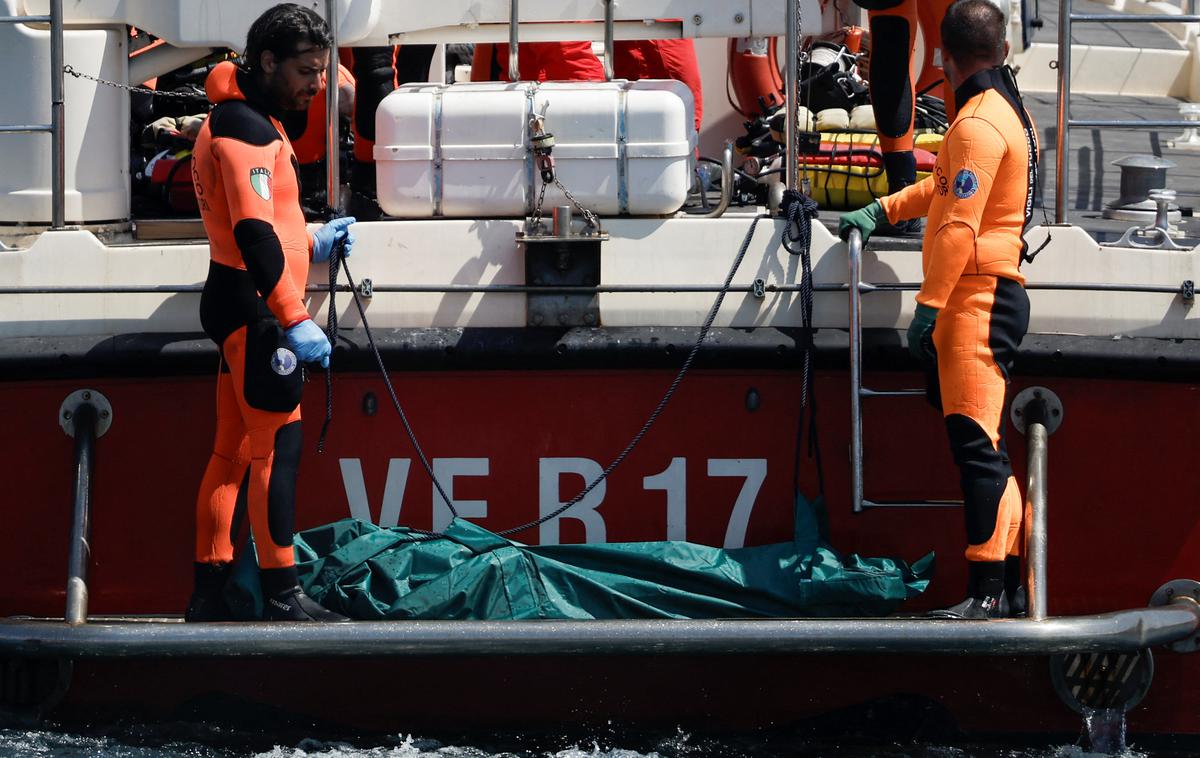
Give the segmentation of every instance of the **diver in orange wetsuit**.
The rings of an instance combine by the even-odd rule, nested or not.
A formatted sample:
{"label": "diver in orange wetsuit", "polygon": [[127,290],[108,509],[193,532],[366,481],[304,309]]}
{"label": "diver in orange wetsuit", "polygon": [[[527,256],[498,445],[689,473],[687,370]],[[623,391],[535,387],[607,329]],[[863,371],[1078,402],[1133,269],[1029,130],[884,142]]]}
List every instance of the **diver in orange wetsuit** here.
{"label": "diver in orange wetsuit", "polygon": [[[694,45],[691,39],[619,41],[614,44],[614,75],[618,78],[633,80],[644,79],[675,79],[687,85],[693,93],[695,126],[700,127],[703,107],[701,81]],[[604,67],[592,51],[591,43],[584,41],[520,43],[518,65],[521,78],[527,81],[604,81]],[[475,47],[471,77],[472,81],[508,80],[508,44],[480,44]]]}
{"label": "diver in orange wetsuit", "polygon": [[[592,52],[591,43],[584,41],[563,42],[538,42],[520,43],[518,49],[518,63],[520,78],[524,81],[604,81],[604,67]],[[476,44],[472,65],[471,81],[508,81],[508,47],[507,43],[493,44]]]}
{"label": "diver in orange wetsuit", "polygon": [[348,229],[354,218],[339,218],[309,234],[300,208],[296,159],[279,118],[284,112],[305,110],[318,90],[328,61],[331,38],[326,24],[314,11],[291,3],[274,6],[257,19],[248,31],[244,70],[224,61],[209,74],[205,89],[215,106],[200,132],[194,154],[193,179],[203,222],[210,241],[211,262],[200,305],[202,328],[220,347],[221,363],[217,384],[217,427],[214,448],[197,498],[196,585],[185,617],[192,621],[224,620],[229,617],[221,593],[233,555],[232,526],[239,482],[243,481],[264,596],[265,620],[321,621],[345,620],[308,598],[298,585],[292,543],[296,481],[301,441],[302,362],[328,364],[331,348],[325,334],[310,318],[303,301],[310,260],[327,261],[337,240],[353,245]]}
{"label": "diver in orange wetsuit", "polygon": [[1003,13],[987,0],[960,0],[948,10],[942,24],[943,64],[957,104],[957,116],[947,133],[932,176],[842,218],[842,235],[857,227],[866,239],[881,222],[928,216],[922,257],[924,276],[908,338],[909,349],[920,359],[936,358],[937,391],[961,481],[965,506],[969,576],[967,600],[934,616],[979,619],[1008,615],[1008,596],[1014,594],[1019,577],[1018,540],[1024,507],[1005,447],[1003,415],[1009,371],[1028,326],[1029,304],[1020,267],[1025,250],[1022,232],[1031,219],[1037,176],[1037,132],[1021,101],[1011,70],[1002,65],[1007,55]]}
{"label": "diver in orange wetsuit", "polygon": [[614,74],[616,78],[634,81],[642,79],[674,79],[686,84],[693,94],[695,128],[699,130],[702,122],[703,104],[701,78],[693,39],[663,39],[659,40],[622,40],[614,43]]}
{"label": "diver in orange wetsuit", "polygon": [[[916,183],[916,162],[914,154],[914,127],[917,84],[912,78],[911,63],[919,26],[924,31],[926,48],[935,49],[940,45],[939,24],[952,0],[854,0],[858,5],[868,10],[871,39],[871,52],[869,76],[871,100],[890,194]],[[891,234],[906,234],[920,232],[919,220],[906,218],[889,228],[879,230]],[[947,97],[947,114],[950,121],[954,119],[953,98]]]}

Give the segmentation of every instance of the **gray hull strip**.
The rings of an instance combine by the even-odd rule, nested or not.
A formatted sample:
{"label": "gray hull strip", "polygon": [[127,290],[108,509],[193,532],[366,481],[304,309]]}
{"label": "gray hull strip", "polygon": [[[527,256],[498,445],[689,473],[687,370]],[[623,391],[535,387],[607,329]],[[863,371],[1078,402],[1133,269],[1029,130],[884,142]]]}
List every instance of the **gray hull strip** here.
{"label": "gray hull strip", "polygon": [[353,656],[565,655],[570,656],[627,655],[744,655],[838,653],[988,655],[1044,655],[1060,653],[1128,651],[1171,643],[1194,635],[1200,627],[1200,605],[1181,600],[1170,605],[1090,616],[1051,618],[1043,621],[1007,620],[984,622],[938,621],[915,618],[840,619],[537,621],[470,621],[360,622],[345,624],[259,623],[186,624],[176,620],[99,620],[73,627],[61,621],[7,619],[0,622],[0,656],[93,658],[176,657],[285,657],[318,658]]}

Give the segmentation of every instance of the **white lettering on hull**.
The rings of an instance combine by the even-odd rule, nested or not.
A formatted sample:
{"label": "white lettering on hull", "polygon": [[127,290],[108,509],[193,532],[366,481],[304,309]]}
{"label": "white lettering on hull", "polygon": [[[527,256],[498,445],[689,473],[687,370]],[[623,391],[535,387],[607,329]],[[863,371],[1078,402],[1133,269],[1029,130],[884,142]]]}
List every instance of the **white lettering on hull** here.
{"label": "white lettering on hull", "polygon": [[767,459],[708,459],[708,476],[713,477],[744,477],[745,481],[735,501],[728,524],[724,545],[725,548],[739,548],[745,546],[745,539],[750,517],[758,494],[765,480],[767,471]]}
{"label": "white lettering on hull", "polygon": [[[384,527],[398,526],[404,494],[411,465],[411,459],[394,458],[389,460],[388,470],[378,524]],[[360,458],[342,458],[339,462],[351,517],[357,519],[369,522],[373,521],[363,477]]]}
{"label": "white lettering on hull", "polygon": [[686,540],[686,458],[676,456],[665,470],[659,474],[643,478],[643,488],[648,491],[661,490],[666,491],[667,540]]}
{"label": "white lettering on hull", "polygon": [[[603,473],[603,468],[596,461],[586,458],[540,458],[539,463],[539,518],[543,518],[562,507],[567,501],[560,500],[560,478],[562,474],[576,474],[584,483],[569,490],[577,493]],[[539,526],[539,545],[559,545],[559,523],[561,519],[570,518],[583,522],[585,531],[585,543],[606,542],[606,528],[603,517],[595,510],[603,501],[607,488],[607,481],[600,481],[591,491],[569,510],[560,516],[550,519]]]}
{"label": "white lettering on hull", "polygon": [[[452,502],[455,510],[465,519],[487,517],[487,500],[460,500],[454,496],[454,479],[460,476],[488,476],[491,462],[486,458],[445,458],[432,460],[432,467],[436,479],[445,490],[446,495]],[[453,514],[439,493],[436,485],[431,485],[434,508],[433,531],[443,531],[453,519]]]}
{"label": "white lettering on hull", "polygon": [[[741,477],[744,481],[732,507],[724,541],[725,548],[743,547],[753,509],[767,477],[768,459],[757,458],[715,459],[706,460],[706,473],[711,478]],[[564,490],[572,496],[600,475],[604,469],[596,460],[579,457],[539,458],[538,517],[544,517],[562,507]],[[642,478],[644,491],[666,492],[666,540],[683,540],[687,539],[687,462],[685,457],[674,457],[662,472]],[[561,519],[574,519],[582,523],[586,543],[601,543],[607,540],[607,527],[599,508],[607,493],[607,481],[601,481],[592,491],[568,511],[539,525],[539,542],[544,545],[559,544]],[[482,518],[488,515],[488,500],[462,500],[454,497],[455,478],[490,476],[489,458],[435,458],[431,463],[434,473],[461,516],[465,518]],[[377,524],[384,527],[398,526],[412,461],[406,458],[391,458],[389,462]],[[374,521],[359,458],[342,458],[339,463],[351,518]],[[448,526],[453,516],[434,486],[432,494],[434,531],[440,531]],[[578,481],[565,489],[561,481],[565,473]]]}

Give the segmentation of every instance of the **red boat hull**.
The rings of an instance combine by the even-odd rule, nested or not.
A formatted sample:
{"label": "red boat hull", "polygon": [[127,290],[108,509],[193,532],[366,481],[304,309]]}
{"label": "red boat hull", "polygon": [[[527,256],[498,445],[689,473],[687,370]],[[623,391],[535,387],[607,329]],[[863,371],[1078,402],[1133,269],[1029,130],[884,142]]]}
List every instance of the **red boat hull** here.
{"label": "red boat hull", "polygon": [[[268,672],[297,670],[298,663],[79,663],[67,709],[127,701],[165,710],[216,688],[350,722],[394,722],[397,711],[429,724],[472,710],[506,724],[519,717],[584,720],[583,701],[600,714],[671,722],[717,712],[732,725],[778,723],[900,692],[922,694],[944,704],[965,730],[1074,731],[1079,721],[1053,695],[1045,659],[1012,659],[812,656],[782,659],[653,659],[632,665],[548,659],[304,663],[311,675],[353,681],[355,691],[386,693],[367,704],[292,700],[288,679]],[[71,391],[86,386],[104,393],[113,406],[113,428],[98,441],[93,487],[90,611],[95,614],[178,614],[190,591],[195,492],[212,443],[214,379],[207,377],[8,382],[0,396],[10,432],[0,437],[0,454],[9,466],[0,550],[10,580],[0,591],[0,615],[62,615],[70,513],[73,443],[56,424],[60,404]],[[1199,458],[1197,383],[1049,378],[1034,382],[1051,388],[1064,401],[1064,425],[1051,439],[1049,474],[1049,608],[1052,615],[1086,614],[1144,606],[1153,590],[1171,579],[1200,577],[1200,530],[1188,473]],[[421,443],[466,515],[493,531],[525,523],[578,492],[588,471],[607,465],[642,424],[674,374],[669,369],[594,371],[449,371],[392,375]],[[758,544],[790,540],[799,389],[796,371],[694,371],[637,450],[610,476],[598,506],[558,524],[560,542],[661,540],[671,535],[710,544]],[[320,380],[307,386],[305,448],[298,489],[297,529],[357,514],[423,528],[434,526],[432,489],[376,375],[347,374],[336,377],[333,422],[324,455],[314,453],[325,399]],[[816,382],[832,544],[842,551],[916,559],[931,550],[938,552],[938,573],[928,592],[906,610],[917,611],[958,601],[965,587],[963,518],[957,509],[885,509],[854,515],[848,503],[848,384],[842,372],[820,372]],[[920,399],[868,401],[864,409],[867,495],[879,499],[957,497],[957,480],[940,418]],[[1149,695],[1130,717],[1132,731],[1198,733],[1200,657],[1157,651],[1157,675]],[[403,667],[409,682],[413,672],[482,671],[525,687],[518,703],[455,689],[452,702],[386,683]],[[1018,477],[1024,477],[1025,440],[1011,427],[1007,439]],[[906,386],[915,375],[889,373],[870,377],[872,386]],[[801,486],[810,496],[817,491],[815,467],[803,457]],[[554,535],[532,528],[516,537],[532,543]],[[164,691],[163,670],[177,671]],[[577,673],[560,684],[554,672]]]}

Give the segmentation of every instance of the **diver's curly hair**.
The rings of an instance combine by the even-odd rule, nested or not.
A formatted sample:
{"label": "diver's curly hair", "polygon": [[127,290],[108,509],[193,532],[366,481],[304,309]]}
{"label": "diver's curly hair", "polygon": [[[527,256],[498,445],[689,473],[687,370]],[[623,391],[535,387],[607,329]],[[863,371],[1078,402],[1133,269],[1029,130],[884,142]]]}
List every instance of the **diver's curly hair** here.
{"label": "diver's curly hair", "polygon": [[248,32],[242,64],[247,71],[256,71],[261,66],[261,56],[264,51],[271,51],[279,62],[293,56],[306,49],[329,49],[332,44],[332,36],[326,22],[312,9],[292,3],[282,3],[267,10],[253,22]]}

